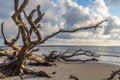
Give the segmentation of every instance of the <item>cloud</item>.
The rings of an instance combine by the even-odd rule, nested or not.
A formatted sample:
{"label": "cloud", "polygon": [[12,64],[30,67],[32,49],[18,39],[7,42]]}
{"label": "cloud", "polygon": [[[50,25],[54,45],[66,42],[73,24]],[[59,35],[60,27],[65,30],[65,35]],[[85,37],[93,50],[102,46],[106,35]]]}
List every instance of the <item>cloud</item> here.
{"label": "cloud", "polygon": [[95,0],[97,1],[93,2],[93,7],[94,7],[96,11],[104,16],[108,16],[109,15],[108,10],[108,8],[105,3],[104,0]]}
{"label": "cloud", "polygon": [[108,19],[107,24],[104,28],[105,28],[105,30],[104,34],[110,34],[111,30],[116,29],[120,29],[120,19],[118,17],[114,16],[110,16],[106,19]]}
{"label": "cloud", "polygon": [[[106,5],[104,0],[94,0],[96,1],[90,3],[94,3],[92,5],[92,7],[87,7],[80,5],[78,5],[75,1],[69,0],[30,0],[30,2],[28,6],[27,4],[26,12],[28,13],[33,9],[39,4],[41,5],[41,8],[42,12],[45,12],[45,15],[41,23],[41,27],[42,27],[40,30],[43,38],[57,31],[62,28],[69,29],[74,29],[80,27],[85,27],[93,25],[102,20],[107,18],[108,20],[108,21],[100,26],[104,26],[95,30],[94,29],[88,30],[83,30],[75,33],[69,34],[61,34],[57,35],[53,38],[47,41],[46,44],[63,44],[61,43],[70,44],[88,44],[92,45],[97,44],[99,45],[103,43],[111,42],[111,44],[115,44],[113,40],[120,40],[120,19],[117,17],[110,14],[109,15],[109,10],[107,6]],[[13,21],[7,16],[12,15],[13,11],[12,7],[12,2],[8,3],[11,5],[9,6],[4,2],[6,1],[2,0],[0,2],[0,9],[6,9],[5,12],[0,13],[0,22],[2,22],[4,18],[5,24],[5,32],[7,37],[9,38],[13,38],[17,32],[17,28]],[[5,8],[1,7],[2,5],[3,2],[6,6]],[[0,34],[0,38],[2,38],[1,33]],[[113,0],[112,0],[111,2],[111,4]],[[7,0],[9,1],[11,0]]]}
{"label": "cloud", "polygon": [[69,8],[69,12],[68,10],[65,14],[64,13],[62,17],[65,19],[65,24],[67,27],[67,28],[72,26],[76,23],[81,22],[79,21],[84,21],[89,19],[89,9],[87,8],[83,8],[82,6],[76,7],[73,6],[70,10]]}

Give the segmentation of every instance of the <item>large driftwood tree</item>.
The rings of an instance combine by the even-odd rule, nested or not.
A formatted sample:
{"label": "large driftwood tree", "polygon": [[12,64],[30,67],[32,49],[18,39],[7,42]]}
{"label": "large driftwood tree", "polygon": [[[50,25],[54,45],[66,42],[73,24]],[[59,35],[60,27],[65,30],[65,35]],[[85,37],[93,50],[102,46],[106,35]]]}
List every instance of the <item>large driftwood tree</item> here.
{"label": "large driftwood tree", "polygon": [[[51,38],[56,35],[60,33],[72,33],[81,30],[85,29],[83,30],[94,28],[100,27],[98,26],[105,21],[107,20],[103,20],[97,23],[96,24],[96,25],[88,27],[73,29],[75,30],[69,30],[61,29],[58,31],[50,35],[43,39],[41,37],[40,30],[39,32],[40,25],[39,21],[40,22],[44,15],[45,14],[40,12],[40,7],[39,5],[33,10],[28,14],[27,15],[25,9],[30,0],[23,0],[23,2],[20,6],[19,1],[20,0],[14,0],[14,8],[15,12],[14,13],[11,17],[15,23],[18,28],[18,32],[15,38],[10,41],[7,39],[4,33],[4,21],[1,25],[1,31],[3,36],[4,42],[4,44],[12,48],[12,50],[0,50],[0,56],[8,56],[6,57],[11,58],[12,56],[12,60],[4,64],[4,63],[0,65],[0,75],[1,77],[12,76],[21,74],[25,74],[29,73],[34,74],[35,72],[26,68],[25,66],[26,62],[26,60],[33,60],[40,63],[46,63],[45,59],[44,59],[33,54],[31,54],[35,51],[37,51],[40,49],[35,49],[35,46],[39,45],[37,44],[42,44],[50,38]],[[17,45],[16,43],[20,38],[21,36],[22,38],[23,45],[21,46]],[[30,26],[27,26],[22,19],[24,17],[20,15],[23,14],[24,14],[24,16],[28,22]],[[32,34],[35,34],[36,36],[36,40],[32,40]],[[37,18],[35,19],[33,19],[33,17],[36,13],[37,14]],[[41,73],[43,74],[43,72],[36,72],[38,73],[36,74]],[[9,54],[11,53],[15,54],[13,55]]]}

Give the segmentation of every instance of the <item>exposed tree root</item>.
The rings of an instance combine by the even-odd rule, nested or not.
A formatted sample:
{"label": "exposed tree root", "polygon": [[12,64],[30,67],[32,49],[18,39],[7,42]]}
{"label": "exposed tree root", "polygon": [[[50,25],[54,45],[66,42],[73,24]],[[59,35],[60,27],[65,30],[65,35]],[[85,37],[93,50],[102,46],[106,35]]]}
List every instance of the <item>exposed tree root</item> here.
{"label": "exposed tree root", "polygon": [[19,75],[20,77],[20,73],[22,75],[26,74],[39,76],[41,77],[52,78],[50,76],[43,71],[38,71],[36,72],[32,70],[22,67],[21,70],[23,72],[14,71],[17,69],[15,69],[17,65],[17,61],[15,60],[13,60],[9,62],[2,64],[4,63],[0,64],[0,78],[3,78],[11,76]]}

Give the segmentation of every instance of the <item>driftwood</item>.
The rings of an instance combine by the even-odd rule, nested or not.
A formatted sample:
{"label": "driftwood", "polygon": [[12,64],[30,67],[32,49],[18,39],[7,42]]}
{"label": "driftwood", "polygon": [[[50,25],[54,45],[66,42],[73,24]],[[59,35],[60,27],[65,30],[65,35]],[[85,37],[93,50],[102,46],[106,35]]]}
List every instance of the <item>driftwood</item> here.
{"label": "driftwood", "polygon": [[[90,29],[99,27],[101,26],[98,26],[107,20],[103,20],[95,24],[96,25],[81,28],[77,28],[73,30],[69,30],[61,29],[54,33],[42,39],[41,34],[39,30],[41,27],[39,23],[42,19],[45,13],[42,13],[40,10],[40,5],[39,5],[28,14],[27,15],[25,9],[29,2],[29,0],[22,0],[24,1],[20,4],[19,5],[20,0],[14,0],[14,10],[15,10],[12,16],[11,17],[12,19],[15,23],[18,28],[18,32],[16,36],[16,37],[9,41],[5,35],[4,28],[4,22],[2,22],[1,27],[1,32],[3,37],[4,43],[7,46],[11,48],[11,50],[0,50],[0,56],[7,56],[9,59],[10,60],[5,63],[2,63],[0,66],[0,78],[11,76],[17,75],[30,74],[35,74],[40,76],[49,77],[51,77],[47,75],[47,74],[42,71],[35,72],[31,70],[26,68],[26,61],[29,60],[33,60],[39,63],[46,63],[46,61],[51,62],[52,60],[47,56],[45,59],[37,56],[33,54],[34,52],[39,50],[40,49],[35,49],[36,46],[44,43],[44,42],[58,34],[63,33],[72,33],[77,31],[82,30]],[[75,55],[69,55],[71,56],[65,55],[64,54],[66,53],[62,53],[62,55],[58,56],[59,55],[55,56],[58,57],[62,59],[65,59],[69,58]],[[17,45],[17,41],[20,40],[20,36],[21,37],[23,45],[21,46]],[[21,19],[24,17],[26,19],[30,26],[30,27]],[[32,38],[32,34],[35,34],[36,38],[34,41]],[[33,17],[36,13],[37,15],[37,17],[33,19]],[[53,56],[52,52],[49,57]],[[21,14],[24,14],[24,16],[21,16]],[[64,56],[64,57],[62,56],[63,54]],[[56,57],[55,59],[57,59]]]}
{"label": "driftwood", "polygon": [[[14,76],[13,71],[16,66],[15,64],[17,64],[16,61],[17,60],[12,60],[12,63],[11,61],[9,62],[0,64],[0,69],[1,75],[0,73],[0,78],[4,78],[9,76],[13,76],[13,74]],[[31,75],[29,74],[43,77],[52,78],[50,76],[43,71],[38,71],[36,72],[27,68],[22,67],[23,71],[24,70],[23,74],[15,74],[18,75],[22,78],[22,75],[26,74]]]}
{"label": "driftwood", "polygon": [[[57,51],[53,51],[48,55],[43,54],[45,62],[43,63],[36,62],[28,63],[28,65],[41,66],[54,66],[52,65],[57,66],[55,63],[52,62],[60,61],[64,61],[69,62],[67,61],[72,62],[78,62],[82,63],[89,62],[94,62],[98,61],[98,59],[94,57],[99,57],[99,55],[95,54],[96,53],[91,51],[79,49],[75,51],[72,51],[68,50],[64,52],[60,52],[60,53]],[[84,59],[86,60],[78,59],[72,59],[72,57],[76,56],[80,56],[81,55],[85,55],[91,57],[90,59]]]}
{"label": "driftwood", "polygon": [[[83,63],[88,62],[93,62],[98,61],[98,59],[93,57],[99,57],[99,55],[95,54],[94,53],[94,52],[86,50],[79,49],[75,51],[70,52],[72,51],[68,50],[67,51],[58,53],[57,51],[53,51],[48,55],[43,54],[45,57],[45,61],[52,62],[63,60],[67,62],[70,61],[79,62]],[[80,56],[81,55],[85,55],[93,58],[89,59],[83,60],[79,59],[72,59],[72,57],[76,56]]]}
{"label": "driftwood", "polygon": [[120,80],[120,68],[119,70],[113,71],[110,76],[109,78],[105,79],[106,80],[114,80],[114,79],[117,75],[117,80]]}
{"label": "driftwood", "polygon": [[72,75],[70,75],[69,79],[76,80],[80,80],[78,78]]}
{"label": "driftwood", "polygon": [[58,66],[54,63],[52,63],[47,61],[43,63],[36,62],[32,62],[28,63],[28,65],[39,66]]}

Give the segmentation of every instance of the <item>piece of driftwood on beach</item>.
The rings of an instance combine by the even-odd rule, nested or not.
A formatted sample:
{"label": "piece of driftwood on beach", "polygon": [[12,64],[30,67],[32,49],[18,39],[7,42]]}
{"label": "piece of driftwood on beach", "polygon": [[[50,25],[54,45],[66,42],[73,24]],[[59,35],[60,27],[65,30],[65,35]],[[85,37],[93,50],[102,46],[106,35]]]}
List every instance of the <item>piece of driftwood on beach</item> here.
{"label": "piece of driftwood on beach", "polygon": [[[99,57],[99,55],[98,54],[94,54],[96,53],[88,50],[79,49],[74,51],[68,50],[67,50],[63,52],[53,51],[48,55],[45,55],[44,53],[45,61],[52,62],[63,60],[67,62],[70,61],[80,62],[84,63],[85,62],[89,62],[94,61],[92,62],[97,61],[98,61],[98,59],[94,57]],[[85,55],[91,57],[91,59],[88,59],[84,60],[72,58],[72,57],[79,56],[81,55]]]}

